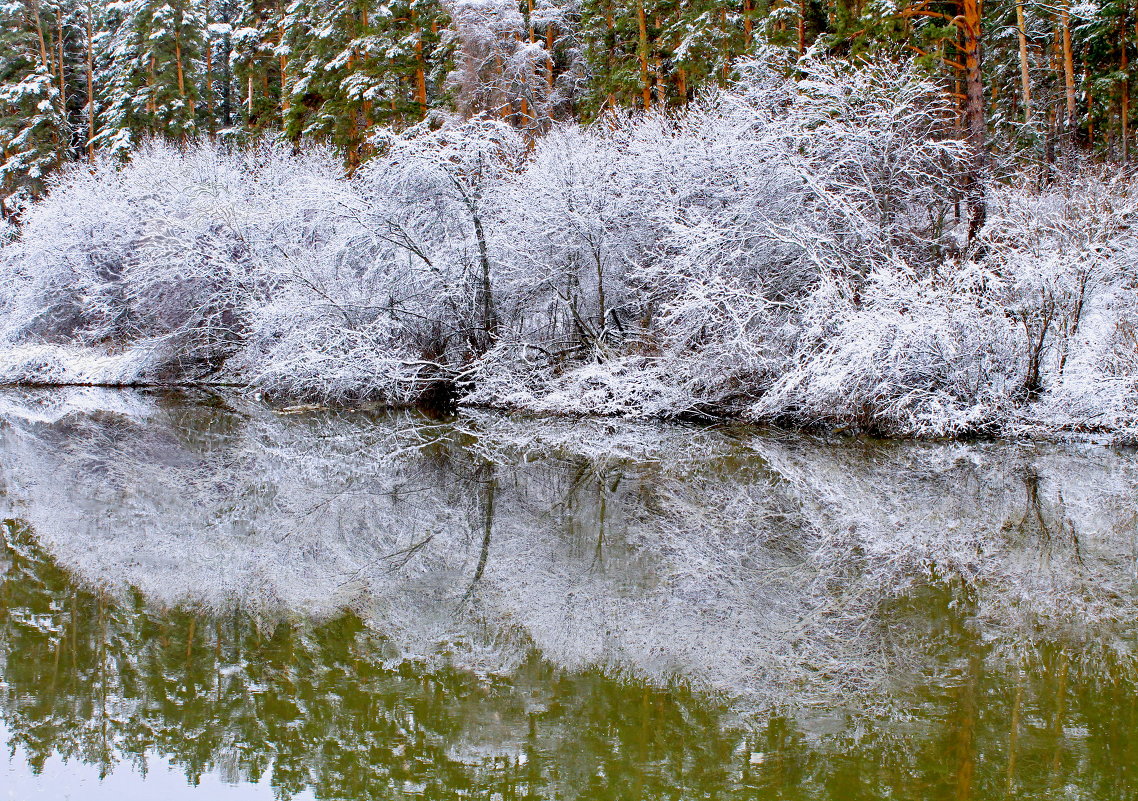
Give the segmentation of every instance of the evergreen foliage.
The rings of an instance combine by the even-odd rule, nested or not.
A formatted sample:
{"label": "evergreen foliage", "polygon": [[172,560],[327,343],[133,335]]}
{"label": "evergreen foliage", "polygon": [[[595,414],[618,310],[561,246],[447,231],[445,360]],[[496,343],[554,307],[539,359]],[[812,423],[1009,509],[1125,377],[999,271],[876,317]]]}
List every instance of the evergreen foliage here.
{"label": "evergreen foliage", "polygon": [[[741,58],[780,52],[787,70],[806,55],[851,59],[916,60],[952,101],[974,149],[1050,161],[1078,147],[1109,159],[1130,160],[1134,130],[1129,78],[1138,55],[1138,10],[1132,0],[1047,4],[1026,0],[927,0],[538,0],[10,0],[0,4],[0,187],[5,215],[14,214],[45,189],[44,177],[68,161],[93,158],[100,149],[124,158],[150,137],[186,140],[201,136],[243,140],[266,134],[319,140],[337,147],[352,170],[379,152],[386,128],[405,129],[428,117],[491,115],[533,136],[566,119],[589,120],[615,109],[677,108],[700,94],[732,83]],[[976,231],[983,216],[975,186],[967,194]],[[977,174],[988,168],[986,154],[972,165]]]}

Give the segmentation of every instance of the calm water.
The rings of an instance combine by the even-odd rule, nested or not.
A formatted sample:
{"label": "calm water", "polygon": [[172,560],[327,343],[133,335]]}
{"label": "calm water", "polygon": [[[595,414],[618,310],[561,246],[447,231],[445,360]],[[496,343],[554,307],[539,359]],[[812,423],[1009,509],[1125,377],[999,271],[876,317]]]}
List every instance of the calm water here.
{"label": "calm water", "polygon": [[519,420],[478,413],[438,422],[417,415],[278,411],[241,399],[78,391],[0,394],[0,684],[0,799],[916,799],[1138,799],[1138,453],[1088,446],[894,444],[602,421]]}

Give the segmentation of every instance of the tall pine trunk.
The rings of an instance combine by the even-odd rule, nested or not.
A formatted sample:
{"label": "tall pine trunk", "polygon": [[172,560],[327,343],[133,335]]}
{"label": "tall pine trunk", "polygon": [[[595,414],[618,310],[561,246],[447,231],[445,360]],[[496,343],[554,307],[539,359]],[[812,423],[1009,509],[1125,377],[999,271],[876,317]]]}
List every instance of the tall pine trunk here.
{"label": "tall pine trunk", "polygon": [[649,110],[652,104],[651,93],[651,85],[649,69],[649,51],[647,29],[647,17],[643,0],[639,0],[637,4],[638,26],[639,38],[637,52],[640,65],[640,72],[642,87],[642,102],[644,110]]}
{"label": "tall pine trunk", "polygon": [[985,97],[982,72],[982,25],[980,0],[962,0],[959,23],[963,36],[966,95],[964,112],[965,136],[970,152],[969,172],[966,180],[965,193],[968,206],[968,239],[973,240],[985,224],[987,213],[984,187],[987,165],[987,154],[985,108]]}
{"label": "tall pine trunk", "polygon": [[88,0],[86,7],[86,73],[88,132],[87,150],[88,160],[93,162],[95,157],[96,107],[94,92],[94,68],[93,19],[94,11],[93,4]]}
{"label": "tall pine trunk", "polygon": [[806,39],[806,22],[807,4],[806,0],[799,0],[798,7],[797,32],[797,51],[800,59],[805,55]]}
{"label": "tall pine trunk", "polygon": [[1120,35],[1120,62],[1121,82],[1120,115],[1121,119],[1122,159],[1124,163],[1129,161],[1129,118],[1130,94],[1129,90],[1128,41],[1127,37],[1128,25],[1128,2],[1123,2],[1121,8]]}
{"label": "tall pine trunk", "polygon": [[1023,0],[1016,0],[1016,16],[1019,60],[1022,96],[1026,124],[1032,122],[1032,103],[1025,19]]}
{"label": "tall pine trunk", "polygon": [[427,99],[425,69],[422,38],[423,34],[416,10],[412,7],[410,11],[410,18],[412,22],[415,41],[415,88],[416,100],[419,106],[421,115],[425,117],[427,113]]}
{"label": "tall pine trunk", "polygon": [[1073,56],[1070,23],[1069,6],[1065,0],[1060,9],[1060,19],[1063,72],[1066,104],[1066,113],[1065,126],[1068,137],[1073,140],[1075,130],[1076,110],[1076,99]]}

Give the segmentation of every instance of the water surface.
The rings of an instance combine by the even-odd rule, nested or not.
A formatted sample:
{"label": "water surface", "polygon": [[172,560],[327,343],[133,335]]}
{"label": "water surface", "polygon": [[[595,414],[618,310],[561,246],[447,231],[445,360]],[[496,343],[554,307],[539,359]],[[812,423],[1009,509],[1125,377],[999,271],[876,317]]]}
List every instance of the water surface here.
{"label": "water surface", "polygon": [[238,398],[77,390],[0,394],[0,736],[8,745],[0,798],[352,799],[455,798],[506,799],[1121,799],[1138,797],[1138,454],[1093,446],[895,443],[612,421],[526,420],[472,412],[444,422],[417,415],[271,408]]}

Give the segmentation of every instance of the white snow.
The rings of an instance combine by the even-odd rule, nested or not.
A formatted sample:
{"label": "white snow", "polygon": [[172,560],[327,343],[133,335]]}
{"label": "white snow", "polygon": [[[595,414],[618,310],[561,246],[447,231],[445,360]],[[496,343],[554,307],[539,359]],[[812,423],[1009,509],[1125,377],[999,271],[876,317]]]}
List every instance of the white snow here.
{"label": "white snow", "polygon": [[[0,382],[118,384],[206,381],[239,383],[297,401],[413,403],[446,384],[466,403],[542,412],[647,417],[718,415],[925,437],[1053,432],[1102,433],[1125,440],[1138,430],[1138,292],[1134,285],[1136,197],[1132,177],[1082,163],[988,184],[989,222],[972,243],[954,213],[967,152],[950,127],[952,112],[938,89],[897,64],[851,66],[811,59],[798,66],[797,82],[777,77],[769,55],[742,66],[739,84],[676,115],[609,116],[590,126],[561,125],[530,144],[517,130],[491,117],[435,118],[407,131],[376,134],[377,157],[348,178],[331,152],[263,144],[244,151],[203,145],[144,145],[124,167],[111,159],[64,173],[0,249]],[[498,3],[461,5],[469,25]]]}

